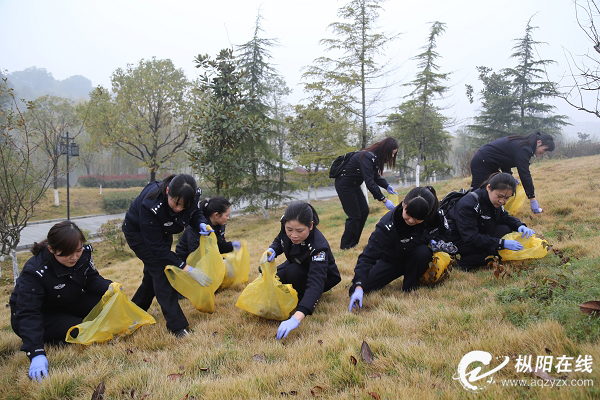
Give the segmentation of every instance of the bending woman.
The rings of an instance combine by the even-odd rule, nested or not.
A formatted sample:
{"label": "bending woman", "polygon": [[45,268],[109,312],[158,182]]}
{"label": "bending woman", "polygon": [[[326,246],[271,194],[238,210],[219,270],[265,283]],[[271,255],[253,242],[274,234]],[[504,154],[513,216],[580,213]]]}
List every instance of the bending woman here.
{"label": "bending woman", "polygon": [[449,237],[458,248],[458,252],[461,256],[457,263],[463,270],[470,270],[486,264],[486,258],[491,255],[498,256],[498,250],[506,249],[511,250],[520,250],[524,248],[518,241],[501,239],[506,234],[515,231],[521,232],[523,237],[528,237],[535,233],[518,219],[504,211],[503,206],[516,191],[516,181],[510,174],[496,172],[476,190],[467,194],[459,200],[448,212],[448,220],[450,228]]}
{"label": "bending woman", "polygon": [[[67,331],[72,327],[81,323],[86,315],[94,308],[108,288],[111,281],[103,278],[95,268],[91,257],[92,249],[91,245],[84,245],[85,237],[77,225],[69,221],[63,221],[53,226],[49,231],[46,239],[40,243],[35,243],[31,250],[34,256],[27,261],[21,273],[17,279],[15,288],[10,297],[11,321],[12,330],[23,340],[21,348],[31,360],[29,377],[38,381],[48,376],[48,362],[44,348],[44,343],[61,343],[65,341]],[[72,336],[77,337],[74,329]]]}
{"label": "bending woman", "polygon": [[299,302],[294,315],[280,324],[277,333],[277,340],[286,337],[290,331],[298,327],[301,321],[308,315],[312,314],[322,294],[336,285],[342,280],[327,240],[317,228],[319,221],[318,213],[310,204],[302,202],[294,202],[289,205],[281,219],[281,230],[268,250],[268,262],[273,261],[277,255],[284,253],[287,260],[277,267],[277,275],[282,283],[291,284],[298,293]]}
{"label": "bending woman", "polygon": [[538,156],[555,149],[555,145],[552,136],[535,132],[525,136],[517,135],[510,136],[493,141],[481,147],[473,157],[470,164],[472,176],[471,189],[477,189],[492,173],[500,171],[511,174],[511,167],[517,167],[520,178],[527,196],[530,201],[531,210],[535,213],[541,213],[542,209],[536,199],[533,182],[529,169],[530,160],[533,155]]}
{"label": "bending woman", "polygon": [[404,276],[402,290],[408,292],[416,289],[418,280],[427,270],[432,259],[433,251],[429,246],[435,246],[439,244],[434,239],[439,239],[446,231],[446,225],[444,217],[438,212],[438,201],[434,187],[429,186],[414,188],[407,194],[402,203],[382,217],[370,237],[367,245],[359,257],[354,271],[355,273],[349,292],[350,298],[349,312],[358,303],[358,309],[362,307],[363,294],[380,289],[401,276]]}
{"label": "bending woman", "polygon": [[171,175],[162,181],[154,181],[147,185],[133,202],[126,214],[122,228],[129,246],[144,264],[142,283],[131,300],[143,310],[148,310],[154,298],[158,301],[166,321],[167,329],[177,337],[188,336],[188,322],[178,303],[178,293],[170,284],[164,271],[166,265],[174,265],[189,273],[191,277],[204,287],[210,285],[211,281],[201,270],[195,269],[179,259],[171,249],[174,233],[181,233],[189,224],[194,229],[199,229],[200,234],[209,234],[206,228],[206,219],[198,210],[196,196],[201,192],[192,176],[185,174]]}
{"label": "bending woman", "polygon": [[369,211],[367,201],[360,187],[364,180],[367,188],[376,200],[384,202],[389,211],[394,208],[394,204],[382,194],[379,186],[385,189],[390,193],[395,193],[394,189],[381,175],[386,164],[390,168],[394,168],[398,147],[398,143],[396,139],[389,137],[365,149],[354,154],[346,164],[341,175],[335,179],[335,188],[347,216],[344,232],[341,239],[340,249],[349,249],[355,247],[359,242]]}

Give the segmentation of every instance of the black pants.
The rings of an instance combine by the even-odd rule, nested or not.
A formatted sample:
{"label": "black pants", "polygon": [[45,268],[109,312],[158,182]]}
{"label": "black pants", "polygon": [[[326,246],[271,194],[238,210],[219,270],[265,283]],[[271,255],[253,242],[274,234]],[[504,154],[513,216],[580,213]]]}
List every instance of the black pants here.
{"label": "black pants", "polygon": [[164,271],[165,265],[156,261],[156,258],[147,246],[140,232],[124,232],[127,242],[129,246],[140,260],[144,263],[143,278],[141,284],[132,298],[132,302],[144,310],[148,310],[155,296],[165,317],[167,329],[173,332],[188,326],[188,322],[178,302],[178,293],[170,284]]}
{"label": "black pants", "polygon": [[359,241],[366,221],[369,213],[369,208],[364,194],[359,183],[345,177],[340,177],[335,180],[335,187],[341,202],[343,209],[347,216],[345,224],[345,229],[341,239],[340,249],[348,249],[357,245]]}
{"label": "black pants", "polygon": [[[486,265],[489,260],[485,260],[489,255],[498,256],[498,248],[483,249],[471,248],[467,247],[459,240],[457,246],[459,251],[460,257],[457,261],[460,268],[467,271]],[[501,224],[502,225],[497,225],[492,236],[495,237],[500,238],[513,231],[509,226]]]}
{"label": "black pants", "polygon": [[[371,269],[367,278],[360,284],[365,294],[380,289],[401,276],[404,276],[402,290],[408,292],[416,289],[419,278],[426,272],[429,267],[429,263],[432,262],[433,252],[428,246],[423,244],[415,247],[412,251],[408,252],[405,257],[393,263],[379,259]],[[350,289],[350,295],[353,293],[356,285],[353,284]]]}
{"label": "black pants", "polygon": [[[81,323],[85,317],[97,304],[101,299],[103,295],[84,292],[77,299],[77,300],[64,309],[58,310],[42,310],[42,314],[44,330],[43,340],[47,343],[64,343],[66,338],[67,331],[72,327]],[[20,325],[16,317],[14,310],[11,310],[11,325],[14,332],[21,338]]]}
{"label": "black pants", "polygon": [[[308,275],[308,269],[305,268],[298,264],[286,261],[277,267],[277,275],[282,283],[287,284],[291,284],[294,289],[298,292],[298,302],[302,299],[306,290]],[[328,275],[325,282],[323,292],[328,291],[340,282],[339,276],[332,276]]]}
{"label": "black pants", "polygon": [[471,161],[470,165],[472,176],[471,188],[476,189],[480,187],[489,177],[493,173],[499,171],[499,168],[490,165],[486,163],[482,157],[476,153],[473,157]]}

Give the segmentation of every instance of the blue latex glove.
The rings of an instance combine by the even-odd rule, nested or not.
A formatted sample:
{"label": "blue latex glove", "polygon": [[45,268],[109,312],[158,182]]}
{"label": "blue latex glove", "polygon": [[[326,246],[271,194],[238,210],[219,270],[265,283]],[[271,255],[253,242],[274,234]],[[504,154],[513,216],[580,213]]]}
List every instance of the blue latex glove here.
{"label": "blue latex glove", "polygon": [[293,316],[288,319],[288,320],[281,322],[281,323],[278,328],[277,333],[277,340],[281,340],[282,338],[286,338],[289,333],[290,332],[295,329],[300,325],[300,321],[299,321]]}
{"label": "blue latex glove", "polygon": [[388,199],[387,198],[384,204],[385,204],[385,205],[390,211],[394,209],[395,206],[394,205],[392,201]]}
{"label": "blue latex glove", "polygon": [[430,248],[431,248],[433,252],[445,252],[449,254],[453,254],[458,252],[458,250],[456,246],[451,242],[446,242],[442,240],[436,241],[431,239],[430,244]]}
{"label": "blue latex glove", "polygon": [[200,285],[204,287],[208,286],[212,283],[212,279],[205,274],[204,272],[199,269],[190,266],[188,271],[187,271],[191,278],[193,279],[200,284]]}
{"label": "blue latex glove", "polygon": [[542,208],[540,208],[538,203],[537,200],[534,200],[530,202],[531,210],[534,212],[532,213],[538,214],[542,212]]}
{"label": "blue latex glove", "polygon": [[48,377],[48,361],[45,355],[39,355],[32,358],[29,370],[29,376],[32,380],[36,380],[37,382],[41,382],[43,377]]}
{"label": "blue latex glove", "polygon": [[529,228],[524,225],[522,225],[518,227],[518,232],[522,233],[522,238],[527,238],[531,237],[531,235],[535,234],[535,232],[534,230]]}
{"label": "blue latex glove", "polygon": [[517,178],[514,178],[517,186],[518,186],[520,182],[519,181]]}
{"label": "blue latex glove", "polygon": [[234,241],[233,240],[232,245],[235,250],[240,250],[241,248],[241,243],[238,241]]}
{"label": "blue latex glove", "polygon": [[274,261],[275,257],[276,259],[276,254],[274,250],[272,248],[268,248],[267,251],[267,261],[270,262]]}
{"label": "blue latex glove", "polygon": [[397,194],[397,193],[393,187],[391,186],[393,185],[388,185],[387,189],[386,189],[389,194]]}
{"label": "blue latex glove", "polygon": [[[349,307],[349,309],[350,313],[353,309],[355,306],[358,309],[362,308],[362,302],[364,293],[362,288],[356,288],[354,292],[351,296]],[[358,304],[354,303],[358,302]]]}
{"label": "blue latex glove", "polygon": [[518,251],[523,249],[524,248],[522,244],[515,240],[505,240],[504,243],[504,248],[509,250]]}
{"label": "blue latex glove", "polygon": [[209,232],[207,229],[207,224],[203,223],[200,223],[199,227],[199,231],[200,235],[206,236],[210,234],[212,232],[214,232],[215,231],[211,229]]}

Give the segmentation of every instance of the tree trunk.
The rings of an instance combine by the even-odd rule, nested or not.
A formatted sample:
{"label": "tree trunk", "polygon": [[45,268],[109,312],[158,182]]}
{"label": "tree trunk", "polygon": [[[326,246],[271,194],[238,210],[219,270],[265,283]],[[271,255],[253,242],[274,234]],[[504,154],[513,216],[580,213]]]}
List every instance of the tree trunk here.
{"label": "tree trunk", "polygon": [[60,205],[58,193],[58,166],[56,162],[53,167],[54,167],[53,174],[54,178],[54,182],[53,186],[54,190],[54,196],[55,204],[53,204],[57,207]]}
{"label": "tree trunk", "polygon": [[19,274],[17,257],[16,248],[16,244],[15,247],[11,249],[11,253],[12,263],[13,269],[14,283],[16,286],[16,281]]}
{"label": "tree trunk", "polygon": [[152,182],[156,180],[156,170],[152,169],[150,171],[150,182]]}

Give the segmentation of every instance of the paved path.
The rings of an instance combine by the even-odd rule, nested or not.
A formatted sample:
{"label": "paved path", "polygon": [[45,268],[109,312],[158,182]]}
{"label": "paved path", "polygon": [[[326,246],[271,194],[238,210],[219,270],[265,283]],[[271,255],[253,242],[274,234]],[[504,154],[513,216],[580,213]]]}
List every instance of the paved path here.
{"label": "paved path", "polygon": [[[32,247],[35,242],[39,242],[45,238],[50,228],[55,224],[63,220],[62,218],[57,220],[30,222],[21,232],[20,242],[17,247],[17,251],[25,251]],[[99,215],[80,217],[74,217],[70,219],[83,230],[87,230],[91,232],[91,238],[98,235],[98,231],[102,224],[109,220],[118,218],[123,219],[126,213],[121,214]],[[338,196],[333,186],[331,187],[318,188],[318,199],[325,199]],[[294,199],[306,201],[308,198],[307,191],[290,194]],[[240,207],[232,209],[234,215],[239,213]],[[315,193],[311,190],[311,200],[315,200]]]}

